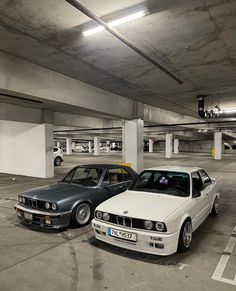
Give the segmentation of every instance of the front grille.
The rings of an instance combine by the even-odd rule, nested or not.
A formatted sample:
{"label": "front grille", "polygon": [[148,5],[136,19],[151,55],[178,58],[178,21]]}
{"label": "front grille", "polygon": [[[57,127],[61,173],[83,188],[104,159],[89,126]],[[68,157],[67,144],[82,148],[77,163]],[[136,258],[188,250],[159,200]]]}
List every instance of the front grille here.
{"label": "front grille", "polygon": [[[144,225],[144,220],[140,219],[132,218],[124,216],[120,216],[112,214],[109,214],[110,216],[109,222],[119,225],[129,227],[140,229],[146,229]],[[154,227],[153,230],[156,230]]]}
{"label": "front grille", "polygon": [[45,209],[45,202],[40,200],[33,199],[25,197],[25,205],[30,207],[32,208],[41,209]]}
{"label": "front grille", "polygon": [[132,218],[128,217],[117,216],[116,219],[117,224],[120,225],[126,226],[128,227],[132,227]]}

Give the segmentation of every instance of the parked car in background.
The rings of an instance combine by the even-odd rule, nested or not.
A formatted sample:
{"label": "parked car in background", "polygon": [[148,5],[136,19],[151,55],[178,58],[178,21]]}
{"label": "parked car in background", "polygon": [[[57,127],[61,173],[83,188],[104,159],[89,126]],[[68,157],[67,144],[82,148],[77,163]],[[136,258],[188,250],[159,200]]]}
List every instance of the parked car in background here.
{"label": "parked car in background", "polygon": [[219,190],[216,181],[208,176],[205,170],[198,168],[174,167],[161,167],[146,170],[141,173],[136,181],[127,191],[100,204],[96,209],[92,225],[94,229],[95,237],[99,240],[124,248],[159,255],[169,255],[177,251],[181,252],[186,251],[190,247],[192,240],[192,234],[203,222],[211,213],[214,216],[218,214],[219,204]]}
{"label": "parked car in background", "polygon": [[70,224],[75,227],[86,225],[92,217],[94,209],[102,202],[120,193],[124,192],[137,177],[137,173],[129,167],[117,165],[100,164],[98,165],[91,165],[77,166],[67,173],[58,183],[30,190],[23,193],[18,197],[19,202],[15,206],[19,219],[26,223],[43,227],[58,229],[68,227]]}
{"label": "parked car in background", "polygon": [[56,166],[60,166],[63,160],[63,151],[62,149],[58,147],[54,147],[53,149],[54,161],[54,165]]}

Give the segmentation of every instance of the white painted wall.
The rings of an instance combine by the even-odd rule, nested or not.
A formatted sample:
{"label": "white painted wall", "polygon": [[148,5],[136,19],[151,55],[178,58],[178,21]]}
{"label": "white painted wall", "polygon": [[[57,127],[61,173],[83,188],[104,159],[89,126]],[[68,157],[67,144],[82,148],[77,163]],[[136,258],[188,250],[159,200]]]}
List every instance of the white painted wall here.
{"label": "white painted wall", "polygon": [[30,123],[26,123],[10,121],[4,121],[0,120],[0,172],[21,175],[45,178],[52,177],[54,176],[53,155],[53,124],[42,124],[38,125]]}

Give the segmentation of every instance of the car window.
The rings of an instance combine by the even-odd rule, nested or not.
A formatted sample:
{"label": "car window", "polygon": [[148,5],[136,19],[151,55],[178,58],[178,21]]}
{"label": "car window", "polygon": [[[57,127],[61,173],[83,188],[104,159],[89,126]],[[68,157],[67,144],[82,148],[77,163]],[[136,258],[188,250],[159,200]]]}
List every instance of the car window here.
{"label": "car window", "polygon": [[211,184],[212,182],[210,178],[204,170],[200,170],[199,172],[203,182],[203,187],[205,188]]}
{"label": "car window", "polygon": [[54,147],[54,152],[57,152],[58,150],[59,149]]}
{"label": "car window", "polygon": [[121,183],[123,182],[132,180],[132,178],[131,174],[126,171],[125,169],[121,168],[118,168],[114,169],[108,169],[105,175],[104,180],[104,181],[109,183],[109,185],[111,185]]}
{"label": "car window", "polygon": [[194,172],[191,174],[192,180],[192,189],[193,194],[197,192],[202,190],[203,188],[202,180],[199,173],[198,172]]}
{"label": "car window", "polygon": [[93,168],[79,167],[77,168],[66,176],[63,180],[65,182],[77,184],[79,184],[83,186],[94,187],[92,186],[97,186],[98,183],[102,174],[103,170],[98,168]]}
{"label": "car window", "polygon": [[136,181],[130,188],[130,190],[140,191],[171,195],[176,196],[182,197],[186,197],[190,195],[190,181],[189,174],[187,173],[167,171],[160,171],[145,171],[141,173]]}

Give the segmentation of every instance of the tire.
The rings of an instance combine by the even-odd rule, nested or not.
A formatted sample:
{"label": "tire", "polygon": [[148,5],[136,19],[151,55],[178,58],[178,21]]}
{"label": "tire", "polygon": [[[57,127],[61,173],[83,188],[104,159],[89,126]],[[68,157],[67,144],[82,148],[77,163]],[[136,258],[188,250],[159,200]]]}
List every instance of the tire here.
{"label": "tire", "polygon": [[60,166],[62,161],[60,157],[56,157],[54,161],[54,165],[56,166]]}
{"label": "tire", "polygon": [[86,203],[82,203],[78,205],[73,209],[71,216],[71,223],[72,227],[80,227],[84,226],[88,224],[91,218],[92,214],[92,210],[90,204]]}
{"label": "tire", "polygon": [[212,209],[210,215],[213,216],[217,216],[219,212],[219,198],[216,196],[214,201]]}
{"label": "tire", "polygon": [[178,246],[178,252],[184,252],[188,250],[190,248],[192,240],[192,226],[191,221],[190,219],[186,219],[183,224],[181,228],[179,237]]}

